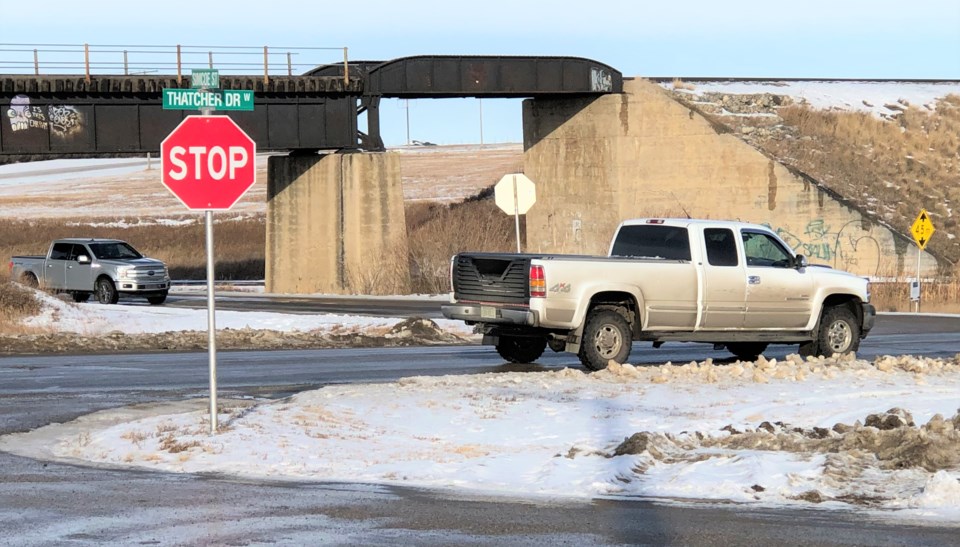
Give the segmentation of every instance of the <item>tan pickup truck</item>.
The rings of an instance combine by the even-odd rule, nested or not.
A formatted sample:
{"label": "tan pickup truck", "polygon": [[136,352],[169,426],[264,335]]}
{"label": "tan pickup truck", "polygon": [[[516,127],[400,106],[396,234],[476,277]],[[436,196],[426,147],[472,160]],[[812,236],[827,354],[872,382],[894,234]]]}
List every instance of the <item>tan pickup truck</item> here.
{"label": "tan pickup truck", "polygon": [[607,257],[494,253],[462,253],[453,257],[451,266],[452,302],[442,307],[443,316],[478,325],[485,344],[495,345],[499,354],[509,362],[534,362],[546,348],[576,353],[586,368],[600,370],[611,361],[626,363],[633,341],[651,341],[656,348],[666,341],[710,343],[743,359],[754,359],[771,344],[798,344],[801,355],[830,355],[854,352],[875,323],[875,309],[869,302],[869,280],[824,266],[811,265],[765,226],[735,222],[681,219],[640,219],[623,222],[618,228]]}

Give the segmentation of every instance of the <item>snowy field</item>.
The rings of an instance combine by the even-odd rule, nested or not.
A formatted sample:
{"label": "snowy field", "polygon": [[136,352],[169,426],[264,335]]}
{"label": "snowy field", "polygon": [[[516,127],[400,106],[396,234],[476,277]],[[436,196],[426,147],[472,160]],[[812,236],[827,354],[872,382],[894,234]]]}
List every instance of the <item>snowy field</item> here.
{"label": "snowy field", "polygon": [[[700,95],[704,93],[757,94],[766,93],[792,97],[796,102],[805,103],[814,109],[869,112],[878,116],[890,115],[909,105],[934,110],[937,100],[951,94],[960,95],[960,83],[922,82],[816,81],[709,81],[683,80],[693,89],[674,89],[679,92]],[[673,83],[663,82],[662,87],[674,90]]]}
{"label": "snowy field", "polygon": [[[578,367],[549,371],[410,378],[386,384],[331,386],[277,401],[221,401],[221,433],[210,437],[204,400],[176,401],[146,409],[118,409],[0,439],[0,450],[36,457],[184,473],[217,473],[275,480],[363,482],[464,490],[492,495],[558,498],[643,497],[674,501],[733,502],[756,505],[852,509],[910,521],[960,524],[960,355],[950,361],[886,356],[875,361],[802,359],[794,355],[782,361],[718,364],[710,361],[637,367],[628,364],[589,374]],[[135,305],[74,304],[47,297],[43,313],[30,324],[94,335],[115,331],[130,333],[205,329],[206,311]],[[397,319],[220,311],[217,327],[379,333]],[[465,336],[468,331],[461,324],[440,321],[441,327]]]}

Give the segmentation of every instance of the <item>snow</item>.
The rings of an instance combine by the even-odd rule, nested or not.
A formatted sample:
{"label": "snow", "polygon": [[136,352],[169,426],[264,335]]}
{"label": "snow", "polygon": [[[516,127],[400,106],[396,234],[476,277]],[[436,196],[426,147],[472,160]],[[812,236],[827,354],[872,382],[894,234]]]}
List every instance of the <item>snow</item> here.
{"label": "snow", "polygon": [[[207,330],[207,309],[189,309],[166,306],[151,306],[145,302],[125,302],[120,305],[103,305],[96,303],[77,303],[66,302],[43,293],[38,293],[44,304],[41,314],[24,320],[24,326],[60,332],[69,332],[89,336],[96,336],[116,332],[127,334]],[[289,314],[266,312],[243,312],[223,310],[216,310],[215,322],[217,329],[261,329],[285,332],[300,331],[304,332],[319,331],[338,333],[377,332],[401,322],[401,318],[338,315],[334,314]],[[462,322],[443,319],[437,319],[436,323],[445,330],[461,336],[472,335],[472,327],[466,327]]]}
{"label": "snow", "polygon": [[[675,91],[699,96],[704,93],[749,94],[759,94],[766,93],[793,97],[796,101],[804,101],[815,109],[836,110],[853,110],[869,112],[879,116],[888,115],[908,105],[931,109],[935,108],[936,100],[950,94],[960,94],[960,82],[835,81],[708,81],[684,80],[684,84],[691,85],[694,89],[676,89]],[[663,82],[665,88],[674,89],[672,82]]]}
{"label": "snow", "polygon": [[[589,374],[578,367],[547,371],[407,378],[392,383],[329,386],[280,400],[223,401],[218,418],[222,430],[211,437],[204,400],[176,401],[146,409],[114,409],[65,424],[0,438],[0,449],[68,461],[153,469],[176,473],[219,473],[254,479],[357,482],[451,489],[522,498],[655,498],[680,502],[730,502],[759,505],[850,509],[894,515],[911,522],[960,523],[960,468],[928,469],[890,464],[861,450],[816,448],[822,440],[797,437],[792,428],[833,428],[835,424],[863,423],[868,415],[898,407],[910,413],[926,439],[934,438],[932,423],[959,412],[960,355],[951,360],[888,356],[870,362],[849,358],[804,360],[794,355],[782,361],[716,364],[711,361],[638,367],[613,364],[606,370]],[[114,331],[133,333],[206,329],[206,311],[142,305],[73,304],[46,296],[44,312],[29,324],[94,335]],[[217,328],[299,330],[344,328],[364,331],[394,324],[398,319],[342,316],[217,311]],[[762,422],[782,423],[779,440],[738,442],[735,432],[758,432]],[[615,455],[622,442],[638,432],[645,436],[646,448]],[[441,320],[441,327],[465,335],[467,327]],[[942,450],[956,454],[960,441],[953,438]],[[871,507],[849,502],[856,499],[871,500]]]}

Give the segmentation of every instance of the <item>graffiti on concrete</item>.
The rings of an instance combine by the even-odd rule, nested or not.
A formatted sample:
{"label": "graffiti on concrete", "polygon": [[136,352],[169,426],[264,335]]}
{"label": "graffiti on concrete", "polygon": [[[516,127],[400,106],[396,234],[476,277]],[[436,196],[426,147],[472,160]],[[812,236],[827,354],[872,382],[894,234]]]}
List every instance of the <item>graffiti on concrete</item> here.
{"label": "graffiti on concrete", "polygon": [[11,99],[10,106],[7,113],[11,128],[15,132],[33,129],[39,129],[46,130],[48,127],[47,118],[41,106],[31,106],[29,97],[25,95],[17,95]]}
{"label": "graffiti on concrete", "polygon": [[775,228],[769,225],[796,253],[805,255],[811,262],[827,263],[836,268],[879,275],[881,248],[880,244],[870,233],[862,228],[862,220],[849,221],[836,231],[823,219],[815,219],[808,222],[802,230],[792,231],[783,227]]}
{"label": "graffiti on concrete", "polygon": [[49,120],[51,128],[55,133],[59,133],[63,136],[68,136],[80,132],[82,125],[82,115],[77,111],[75,107],[67,105],[51,105],[49,108]]}

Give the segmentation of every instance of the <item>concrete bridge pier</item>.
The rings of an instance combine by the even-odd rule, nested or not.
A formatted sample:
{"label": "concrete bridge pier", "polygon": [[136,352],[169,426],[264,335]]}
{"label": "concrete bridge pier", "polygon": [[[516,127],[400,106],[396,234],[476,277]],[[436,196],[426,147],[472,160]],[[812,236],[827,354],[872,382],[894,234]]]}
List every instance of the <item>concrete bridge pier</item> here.
{"label": "concrete bridge pier", "polygon": [[268,163],[265,287],[266,292],[298,294],[406,294],[410,287],[405,220],[398,156],[390,153],[333,153],[322,155],[271,156]]}

